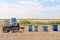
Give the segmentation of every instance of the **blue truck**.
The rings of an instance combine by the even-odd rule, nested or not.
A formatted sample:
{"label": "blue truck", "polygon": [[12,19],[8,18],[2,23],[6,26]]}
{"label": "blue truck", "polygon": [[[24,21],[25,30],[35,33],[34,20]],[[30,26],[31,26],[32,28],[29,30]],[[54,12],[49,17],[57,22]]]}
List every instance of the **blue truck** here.
{"label": "blue truck", "polygon": [[[14,32],[19,30],[19,22],[18,24],[16,18],[11,18],[11,22],[10,23],[10,19],[5,19],[4,22],[3,32],[7,33],[8,32],[13,31]],[[11,23],[12,23],[12,24],[11,25]]]}

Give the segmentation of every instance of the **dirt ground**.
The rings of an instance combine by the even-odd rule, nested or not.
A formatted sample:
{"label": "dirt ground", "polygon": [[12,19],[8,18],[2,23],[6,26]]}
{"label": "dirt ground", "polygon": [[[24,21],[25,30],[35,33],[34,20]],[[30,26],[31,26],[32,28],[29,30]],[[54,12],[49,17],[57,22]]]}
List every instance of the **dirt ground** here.
{"label": "dirt ground", "polygon": [[[3,27],[2,24],[0,24],[0,40],[60,40],[60,25],[59,25],[59,28],[57,32],[52,31],[52,29],[51,29],[51,25],[48,25],[49,27],[48,27],[48,32],[44,32],[42,31],[42,25],[39,26],[39,29],[38,32],[35,32],[33,31],[33,32],[30,32],[28,31],[28,26],[25,27],[24,32],[17,32],[17,33],[12,33],[12,32],[9,32],[9,33],[3,33],[2,28]],[[34,29],[33,29],[34,30]]]}

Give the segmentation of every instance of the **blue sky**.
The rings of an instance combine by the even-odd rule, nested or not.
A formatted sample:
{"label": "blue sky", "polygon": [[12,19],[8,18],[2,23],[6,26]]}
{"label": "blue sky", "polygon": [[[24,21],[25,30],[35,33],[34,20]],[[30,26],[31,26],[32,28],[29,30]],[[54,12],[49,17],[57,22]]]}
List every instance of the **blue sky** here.
{"label": "blue sky", "polygon": [[13,17],[20,18],[60,18],[60,0],[0,0],[0,18],[9,18]]}

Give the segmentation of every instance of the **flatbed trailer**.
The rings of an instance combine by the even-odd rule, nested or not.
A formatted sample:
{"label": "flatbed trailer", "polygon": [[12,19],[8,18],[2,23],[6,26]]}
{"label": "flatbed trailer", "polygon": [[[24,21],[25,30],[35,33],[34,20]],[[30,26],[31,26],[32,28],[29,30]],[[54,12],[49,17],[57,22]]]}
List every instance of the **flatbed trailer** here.
{"label": "flatbed trailer", "polygon": [[11,30],[12,32],[19,31],[20,27],[19,28],[19,23],[16,23],[18,24],[14,26],[12,23]]}

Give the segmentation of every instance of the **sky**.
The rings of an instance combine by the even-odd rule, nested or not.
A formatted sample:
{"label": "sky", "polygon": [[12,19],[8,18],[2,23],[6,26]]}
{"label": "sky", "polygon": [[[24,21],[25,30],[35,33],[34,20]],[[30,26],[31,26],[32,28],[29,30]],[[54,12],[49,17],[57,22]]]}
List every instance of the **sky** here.
{"label": "sky", "polygon": [[0,18],[10,18],[14,17],[19,18],[60,18],[60,0],[0,0]]}

